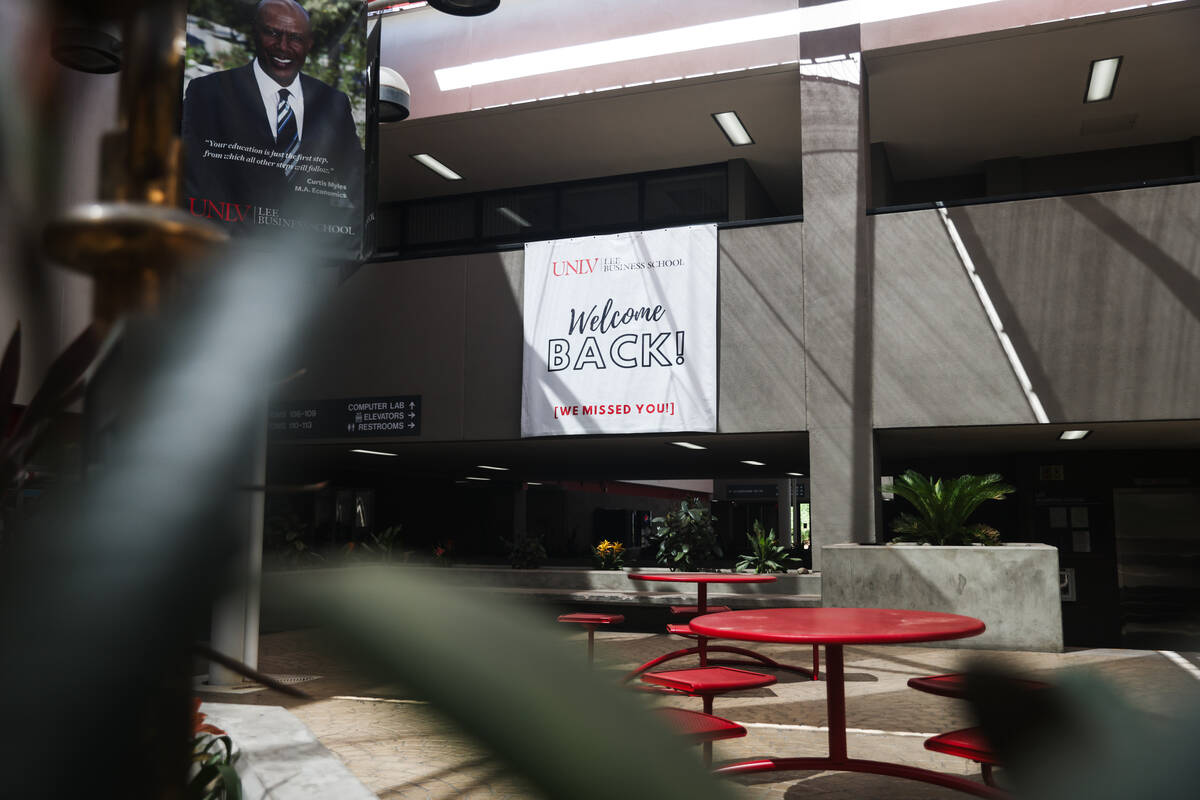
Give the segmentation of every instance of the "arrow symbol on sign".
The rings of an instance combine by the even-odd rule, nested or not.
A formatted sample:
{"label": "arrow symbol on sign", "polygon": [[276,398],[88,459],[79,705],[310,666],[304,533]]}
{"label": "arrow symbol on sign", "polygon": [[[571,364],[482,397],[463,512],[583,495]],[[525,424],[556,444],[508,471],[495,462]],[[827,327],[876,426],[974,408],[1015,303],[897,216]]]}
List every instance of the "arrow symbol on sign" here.
{"label": "arrow symbol on sign", "polygon": [[415,428],[415,424],[411,422],[407,425],[410,429]]}

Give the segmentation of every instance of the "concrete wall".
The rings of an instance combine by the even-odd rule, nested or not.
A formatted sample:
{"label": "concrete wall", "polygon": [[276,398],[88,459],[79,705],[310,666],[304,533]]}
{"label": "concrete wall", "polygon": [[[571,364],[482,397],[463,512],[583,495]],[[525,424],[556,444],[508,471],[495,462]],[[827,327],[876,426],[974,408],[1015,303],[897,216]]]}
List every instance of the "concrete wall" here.
{"label": "concrete wall", "polygon": [[[1029,423],[1035,418],[937,210],[869,217],[869,258],[854,255],[856,231],[848,231],[846,243],[815,234],[818,219],[720,231],[720,433],[809,430],[841,404],[844,426],[866,407],[873,428]],[[1200,184],[1181,185],[958,208],[949,215],[1052,422],[1200,418],[1200,249],[1189,221],[1200,216]],[[425,396],[423,439],[506,439],[519,437],[522,252],[507,252],[366,265],[340,286],[330,273],[329,300],[301,346],[308,375],[287,387],[296,398],[417,393]],[[850,365],[869,346],[869,381]],[[869,294],[865,298],[853,288],[864,271]],[[834,303],[840,285],[850,293],[842,304]],[[865,302],[872,312],[864,319],[856,310]],[[852,452],[843,444],[845,466]]]}
{"label": "concrete wall", "polygon": [[988,629],[980,636],[945,643],[949,646],[983,649],[1008,649],[1061,652],[1063,646],[1058,577],[1058,550],[1050,545],[1017,544],[1000,547],[935,547],[915,545],[864,546],[849,544],[823,547],[822,602],[823,607],[916,609],[962,614],[983,620]]}

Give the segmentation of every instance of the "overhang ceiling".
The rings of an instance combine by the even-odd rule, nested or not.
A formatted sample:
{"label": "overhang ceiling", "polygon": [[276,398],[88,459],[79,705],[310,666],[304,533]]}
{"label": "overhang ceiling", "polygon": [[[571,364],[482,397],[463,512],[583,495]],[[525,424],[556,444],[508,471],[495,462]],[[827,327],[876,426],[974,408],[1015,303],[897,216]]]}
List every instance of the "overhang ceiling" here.
{"label": "overhang ceiling", "polygon": [[[275,480],[304,481],[323,480],[322,471],[355,470],[452,478],[474,475],[506,480],[583,480],[761,478],[773,479],[789,472],[807,472],[808,454],[807,433],[735,434],[731,435],[677,434],[662,436],[610,436],[564,437],[496,442],[390,442],[327,444],[272,444],[270,468]],[[396,453],[396,458],[351,453],[352,447]],[[705,446],[706,450],[688,450],[669,443],[682,440]],[[506,473],[492,473],[476,467],[481,464],[510,468]],[[759,467],[742,464],[743,460],[758,460],[767,466]]]}
{"label": "overhang ceiling", "polygon": [[[871,141],[886,143],[893,177],[899,182],[978,171],[985,160],[1009,157],[1032,157],[1183,140],[1200,134],[1200,72],[1194,65],[1200,42],[1200,6],[1191,3],[1138,9],[1121,14],[1047,24],[864,54],[869,83]],[[1123,55],[1114,95],[1109,101],[1083,103],[1091,61]]]}
{"label": "overhang ceiling", "polygon": [[[903,181],[978,171],[986,159],[1030,157],[1180,140],[1200,135],[1200,72],[1193,65],[1200,34],[1200,4],[1189,2],[864,53],[869,84],[871,140],[886,143],[894,179]],[[800,77],[794,64],[406,121],[381,128],[380,198],[386,202],[689,166],[745,158],[783,213],[799,212],[801,200]],[[1082,101],[1091,60],[1124,55],[1114,99],[1084,105]],[[756,142],[751,146],[732,148],[710,118],[714,111],[737,110]],[[464,181],[445,181],[410,159],[414,153],[430,153],[464,176]]]}
{"label": "overhang ceiling", "polygon": [[[746,159],[779,207],[800,208],[799,76],[793,65],[610,91],[438,117],[416,119],[382,127],[380,195],[384,202],[582,179]],[[736,110],[754,139],[754,145],[732,147],[710,115],[727,110]],[[464,177],[462,181],[445,181],[410,158],[411,154],[429,153]]]}
{"label": "overhang ceiling", "polygon": [[[453,479],[468,475],[491,476],[499,480],[590,480],[779,478],[790,472],[808,473],[808,435],[805,431],[755,434],[561,437],[494,442],[357,441],[334,444],[273,444],[269,455],[272,481],[319,481],[336,472],[353,471]],[[878,430],[880,456],[887,461],[961,456],[1200,450],[1200,420],[1037,425],[979,426]],[[1060,441],[1057,434],[1074,426],[1091,430],[1089,437],[1078,441]],[[396,458],[351,453],[353,447],[396,453]],[[669,444],[680,439],[707,447],[701,451],[688,450]],[[509,473],[492,473],[477,469],[480,464],[509,467]],[[765,462],[763,467],[742,464],[743,459]]]}

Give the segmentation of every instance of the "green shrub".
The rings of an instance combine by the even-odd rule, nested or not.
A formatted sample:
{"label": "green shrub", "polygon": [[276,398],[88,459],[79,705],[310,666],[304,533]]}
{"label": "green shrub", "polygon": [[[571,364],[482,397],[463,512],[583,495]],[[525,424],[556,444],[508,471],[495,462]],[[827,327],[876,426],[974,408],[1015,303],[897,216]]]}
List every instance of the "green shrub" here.
{"label": "green shrub", "polygon": [[952,480],[932,480],[912,470],[908,470],[894,481],[891,491],[911,504],[918,514],[903,513],[893,522],[892,529],[897,535],[892,541],[939,545],[960,545],[978,543],[995,546],[1001,543],[999,534],[994,528],[980,523],[968,524],[967,520],[980,504],[987,500],[1000,499],[1015,490],[999,474],[977,475],[964,475]]}
{"label": "green shrub", "polygon": [[751,553],[740,556],[735,566],[735,571],[752,571],[759,574],[786,572],[788,568],[799,564],[800,560],[790,555],[787,548],[777,541],[774,529],[765,532],[761,523],[755,520],[752,531],[746,535],[751,547]]}
{"label": "green shrub", "polygon": [[670,512],[664,517],[657,517],[650,521],[657,527],[649,536],[650,543],[658,545],[656,559],[659,564],[669,567],[673,571],[692,571],[698,569],[703,562],[722,555],[713,526],[715,519],[706,505],[698,497],[681,502],[679,510]]}

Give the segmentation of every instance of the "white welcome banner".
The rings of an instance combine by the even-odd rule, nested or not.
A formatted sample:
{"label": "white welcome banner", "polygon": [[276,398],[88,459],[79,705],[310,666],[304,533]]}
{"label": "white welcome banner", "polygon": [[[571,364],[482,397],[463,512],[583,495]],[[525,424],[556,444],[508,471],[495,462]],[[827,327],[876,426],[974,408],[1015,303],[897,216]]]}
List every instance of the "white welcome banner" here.
{"label": "white welcome banner", "polygon": [[522,436],[611,433],[647,433],[716,430],[717,380],[717,226],[707,225],[530,243],[525,245]]}

